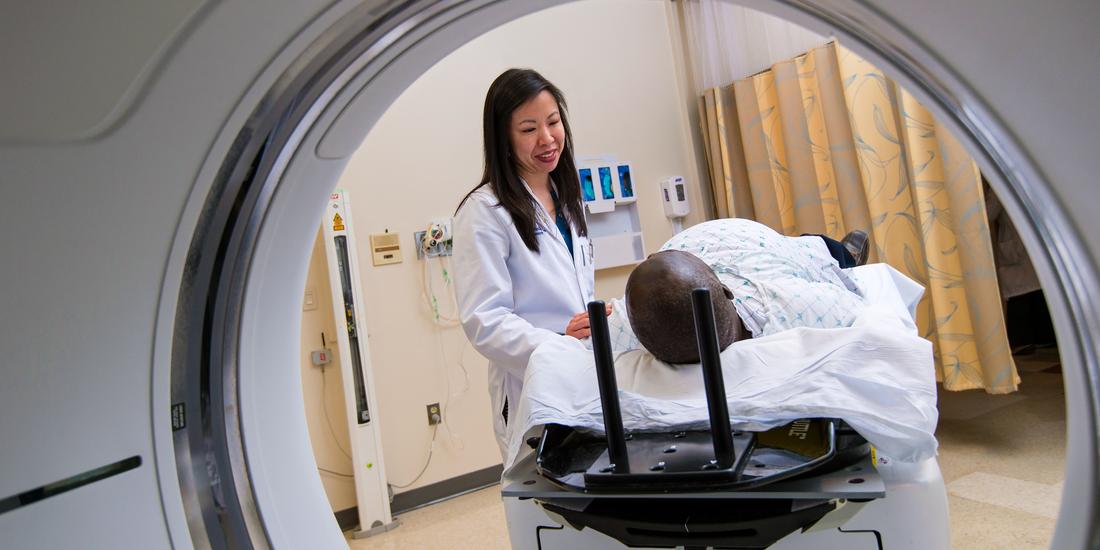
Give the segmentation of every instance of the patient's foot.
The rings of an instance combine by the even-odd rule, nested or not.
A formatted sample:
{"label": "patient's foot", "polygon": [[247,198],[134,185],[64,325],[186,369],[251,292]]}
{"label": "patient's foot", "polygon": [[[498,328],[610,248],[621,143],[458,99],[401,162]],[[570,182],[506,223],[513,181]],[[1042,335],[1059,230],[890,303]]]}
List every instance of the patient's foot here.
{"label": "patient's foot", "polygon": [[859,230],[855,230],[850,232],[842,238],[841,243],[853,258],[857,266],[864,265],[867,260],[869,252],[869,242],[868,235],[863,231]]}

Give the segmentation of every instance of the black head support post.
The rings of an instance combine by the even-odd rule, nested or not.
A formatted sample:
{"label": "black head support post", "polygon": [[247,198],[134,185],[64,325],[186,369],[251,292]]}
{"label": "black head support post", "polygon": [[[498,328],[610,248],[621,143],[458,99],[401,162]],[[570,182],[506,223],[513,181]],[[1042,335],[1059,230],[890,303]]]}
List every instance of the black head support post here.
{"label": "black head support post", "polygon": [[597,376],[610,462],[616,473],[624,473],[629,470],[626,443],[622,419],[606,314],[605,304],[602,300],[588,303],[588,311]]}
{"label": "black head support post", "polygon": [[701,361],[711,429],[717,467],[721,469],[731,468],[734,460],[733,442],[730,425],[719,349],[714,317],[714,313],[709,290],[702,288],[692,290],[693,311],[698,348]]}

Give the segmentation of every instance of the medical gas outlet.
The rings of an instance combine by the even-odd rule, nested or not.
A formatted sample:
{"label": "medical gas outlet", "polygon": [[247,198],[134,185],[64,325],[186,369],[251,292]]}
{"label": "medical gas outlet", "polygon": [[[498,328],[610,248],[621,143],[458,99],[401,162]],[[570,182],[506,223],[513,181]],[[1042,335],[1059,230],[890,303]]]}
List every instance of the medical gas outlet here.
{"label": "medical gas outlet", "polygon": [[426,230],[413,233],[417,251],[417,259],[445,256],[450,256],[452,252],[451,218],[441,218],[430,222]]}

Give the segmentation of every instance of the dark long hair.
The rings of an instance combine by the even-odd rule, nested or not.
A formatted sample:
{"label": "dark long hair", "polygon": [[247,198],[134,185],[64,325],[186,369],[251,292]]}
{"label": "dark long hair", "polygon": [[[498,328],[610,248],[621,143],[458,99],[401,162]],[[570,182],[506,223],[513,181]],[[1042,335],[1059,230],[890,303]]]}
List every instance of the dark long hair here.
{"label": "dark long hair", "polygon": [[527,192],[516,170],[515,161],[512,157],[511,128],[511,115],[518,107],[545,90],[550,92],[557,102],[565,134],[565,143],[557,165],[550,175],[557,186],[557,197],[560,210],[568,222],[579,235],[587,236],[587,227],[583,214],[579,180],[574,159],[573,139],[566,112],[567,108],[564,96],[560,90],[534,70],[513,68],[506,71],[494,80],[486,95],[483,117],[484,170],[480,183],[461,200],[458,209],[482,186],[488,184],[496,195],[498,202],[510,215],[517,230],[529,250],[539,252],[539,246],[536,237],[536,199]]}

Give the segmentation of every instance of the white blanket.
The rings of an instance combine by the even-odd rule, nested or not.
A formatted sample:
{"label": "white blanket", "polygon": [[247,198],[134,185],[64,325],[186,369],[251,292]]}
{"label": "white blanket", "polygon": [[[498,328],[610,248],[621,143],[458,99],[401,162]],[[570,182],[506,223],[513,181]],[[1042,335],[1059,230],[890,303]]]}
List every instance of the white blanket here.
{"label": "white blanket", "polygon": [[[937,443],[933,434],[938,418],[931,342],[919,337],[912,316],[923,290],[920,286],[883,263],[850,270],[869,303],[851,327],[836,329],[799,328],[735,343],[721,353],[730,418],[734,429],[764,430],[806,417],[843,418],[881,453],[899,461],[916,462],[935,455]],[[510,437],[506,468],[514,464],[526,439],[551,422],[602,433],[604,427],[592,352],[580,341],[565,337],[542,343],[532,355],[526,373],[523,394],[510,419]],[[664,364],[642,349],[619,354],[614,362],[625,429],[659,431],[705,428],[709,424],[700,366]]]}

